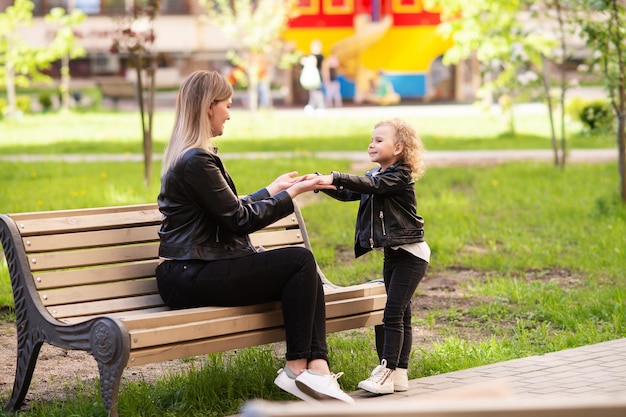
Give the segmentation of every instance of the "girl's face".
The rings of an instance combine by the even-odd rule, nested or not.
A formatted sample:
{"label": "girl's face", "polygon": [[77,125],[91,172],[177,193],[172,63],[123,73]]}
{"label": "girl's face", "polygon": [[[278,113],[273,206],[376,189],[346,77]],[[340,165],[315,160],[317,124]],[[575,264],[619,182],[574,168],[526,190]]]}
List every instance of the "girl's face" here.
{"label": "girl's face", "polygon": [[228,99],[212,103],[209,109],[208,115],[209,115],[211,129],[213,136],[220,136],[223,134],[225,122],[230,119],[230,114],[229,110],[232,105],[232,98],[228,98]]}
{"label": "girl's face", "polygon": [[403,147],[401,143],[397,143],[395,137],[395,130],[392,126],[382,125],[374,129],[372,133],[371,141],[368,147],[368,153],[371,161],[379,164],[383,170],[396,163],[402,153]]}

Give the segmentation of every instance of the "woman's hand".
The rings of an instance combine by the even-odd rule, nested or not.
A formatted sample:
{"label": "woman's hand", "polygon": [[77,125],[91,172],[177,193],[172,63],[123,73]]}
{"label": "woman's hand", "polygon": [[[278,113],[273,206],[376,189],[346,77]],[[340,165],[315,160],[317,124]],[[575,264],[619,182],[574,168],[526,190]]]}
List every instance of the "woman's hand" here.
{"label": "woman's hand", "polygon": [[266,188],[271,196],[281,191],[289,188],[295,183],[302,180],[303,177],[297,177],[298,171],[293,171],[288,173],[283,174],[278,177],[270,184]]}

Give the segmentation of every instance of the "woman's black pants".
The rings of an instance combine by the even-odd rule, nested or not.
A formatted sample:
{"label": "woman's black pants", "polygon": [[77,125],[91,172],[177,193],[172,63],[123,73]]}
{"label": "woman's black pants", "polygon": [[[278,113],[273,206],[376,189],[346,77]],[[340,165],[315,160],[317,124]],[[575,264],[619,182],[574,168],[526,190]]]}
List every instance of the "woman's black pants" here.
{"label": "woman's black pants", "polygon": [[287,247],[261,252],[238,258],[210,261],[193,260],[189,261],[166,260],[157,267],[156,274],[159,291],[165,303],[175,309],[203,306],[243,306],[275,301],[281,301],[286,337],[286,360],[307,359],[323,359],[328,361],[324,292],[313,255],[309,250],[301,247]]}

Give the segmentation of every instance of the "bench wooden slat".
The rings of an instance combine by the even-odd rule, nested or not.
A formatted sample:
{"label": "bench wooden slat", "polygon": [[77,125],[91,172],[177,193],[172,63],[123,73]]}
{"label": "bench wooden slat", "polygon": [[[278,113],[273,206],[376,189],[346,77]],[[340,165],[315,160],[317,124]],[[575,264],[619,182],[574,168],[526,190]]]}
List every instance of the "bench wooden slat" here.
{"label": "bench wooden slat", "polygon": [[291,227],[298,227],[298,220],[294,213],[288,215],[277,221],[265,227],[263,230],[281,229]]}
{"label": "bench wooden slat", "polygon": [[148,224],[159,225],[161,218],[161,214],[153,205],[153,208],[140,211],[131,211],[118,213],[114,216],[108,213],[103,214],[97,213],[83,215],[79,213],[75,215],[66,217],[32,218],[24,218],[19,220],[15,220],[22,237],[28,237],[33,235],[80,232],[100,229],[130,227],[134,225],[144,225]]}
{"label": "bench wooden slat", "polygon": [[146,261],[139,261],[127,264],[119,264],[102,267],[95,267],[47,272],[38,272],[34,274],[35,283],[37,290],[43,290],[93,284],[101,284],[109,282],[115,282],[152,277],[155,275],[155,270],[158,264],[158,260],[153,259]]}
{"label": "bench wooden slat", "polygon": [[162,313],[127,316],[120,317],[124,323],[128,331],[157,327],[163,327],[174,326],[191,322],[196,322],[212,320],[227,317],[232,317],[240,315],[261,313],[280,309],[280,302],[271,302],[269,303],[257,304],[248,306],[226,307],[202,307],[176,310],[172,310]]}
{"label": "bench wooden slat", "polygon": [[105,214],[112,215],[118,215],[119,213],[140,212],[158,210],[156,203],[149,203],[147,204],[142,204],[119,206],[110,206],[90,208],[71,209],[47,211],[13,213],[8,216],[16,222],[28,220],[39,219],[61,218],[87,216],[96,214],[100,215]]}
{"label": "bench wooden slat", "polygon": [[25,248],[27,253],[53,251],[60,251],[103,246],[129,244],[153,241],[158,241],[158,224],[153,226],[128,228],[122,229],[102,230],[87,232],[68,233],[49,235],[28,237],[23,239]]}
{"label": "bench wooden slat", "polygon": [[113,299],[123,299],[137,295],[158,294],[156,279],[152,279],[146,279],[95,285],[71,287],[61,289],[42,291],[39,293],[43,304],[48,307],[56,305],[73,304]]}
{"label": "bench wooden slat", "polygon": [[89,250],[83,250],[63,252],[53,252],[30,254],[28,257],[32,272],[65,268],[72,268],[117,263],[140,261],[158,258],[158,242],[153,243],[115,247],[100,248]]}
{"label": "bench wooden slat", "polygon": [[251,241],[255,247],[262,246],[267,249],[278,246],[283,247],[283,246],[300,244],[304,243],[301,231],[298,229],[288,229],[290,230],[285,230],[265,232],[259,232],[255,233],[250,236]]}
{"label": "bench wooden slat", "polygon": [[274,310],[255,314],[248,314],[236,316],[231,316],[207,321],[197,322],[192,322],[180,325],[168,327],[161,327],[130,331],[131,351],[134,349],[167,344],[173,340],[180,341],[187,341],[211,337],[228,334],[246,332],[254,330],[281,326],[283,322],[282,317],[282,312],[279,308]]}
{"label": "bench wooden slat", "polygon": [[[283,325],[282,311],[278,307],[276,310],[253,314],[244,314],[237,316],[231,316],[208,320],[196,320],[172,326],[161,326],[129,331],[131,335],[131,350],[151,346],[167,344],[167,341],[174,340],[181,341],[212,337],[223,334],[247,332],[252,330],[279,326]],[[383,296],[376,296],[359,299],[351,299],[327,303],[326,313],[327,319],[352,315],[368,311],[383,310],[387,298]]]}
{"label": "bench wooden slat", "polygon": [[326,312],[327,318],[333,318],[352,315],[363,312],[383,310],[386,303],[386,296],[381,294],[382,295],[377,295],[360,298],[344,300],[334,301],[326,304]]}
{"label": "bench wooden slat", "polygon": [[369,283],[359,284],[346,287],[329,288],[325,289],[325,298],[326,302],[335,301],[350,298],[370,296],[380,294],[386,294],[383,282],[371,282]]}
{"label": "bench wooden slat", "polygon": [[[160,306],[140,309],[125,311],[109,313],[108,312],[107,316],[112,318],[121,319],[132,317],[134,315],[139,315],[159,313],[167,312],[172,311],[170,308],[164,305]],[[74,317],[67,317],[59,319],[61,322],[68,324],[73,324],[82,323],[86,321],[90,320],[94,318],[100,317],[100,315],[84,315],[86,316]]]}
{"label": "bench wooden slat", "polygon": [[141,309],[156,307],[164,305],[159,294],[139,296],[122,299],[117,299],[84,303],[53,306],[47,309],[52,316],[58,319],[86,316],[105,315],[113,313]]}
{"label": "bench wooden slat", "polygon": [[[202,355],[210,353],[226,351],[240,348],[284,341],[284,326],[272,329],[260,330],[202,340],[190,341],[143,349],[132,350],[129,358],[128,367],[169,360]],[[363,327],[369,327],[381,323],[383,311],[376,311],[357,315],[327,320],[327,332],[335,332]]]}

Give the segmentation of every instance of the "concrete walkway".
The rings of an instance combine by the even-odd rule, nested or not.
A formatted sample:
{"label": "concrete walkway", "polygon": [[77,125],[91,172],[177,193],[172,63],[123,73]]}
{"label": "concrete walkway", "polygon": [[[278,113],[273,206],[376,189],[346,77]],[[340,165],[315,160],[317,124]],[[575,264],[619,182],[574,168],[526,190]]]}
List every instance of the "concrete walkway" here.
{"label": "concrete walkway", "polygon": [[248,417],[285,417],[289,416],[310,417],[325,416],[380,417],[559,417],[626,417],[626,338],[616,340],[493,364],[434,376],[411,380],[407,392],[376,396],[360,390],[351,394],[355,401],[353,406],[333,401],[325,401],[316,407],[300,401],[285,402],[251,401],[244,405],[241,416]]}
{"label": "concrete walkway", "polygon": [[626,337],[612,341],[559,351],[538,356],[532,356],[454,372],[412,380],[409,385],[409,391],[388,396],[379,396],[373,397],[362,391],[357,391],[353,396],[356,400],[379,401],[400,400],[444,394],[448,392],[460,392],[460,389],[473,385],[487,386],[495,382],[501,390],[506,390],[514,398],[541,398],[545,399],[591,397],[618,397],[626,399]]}

